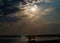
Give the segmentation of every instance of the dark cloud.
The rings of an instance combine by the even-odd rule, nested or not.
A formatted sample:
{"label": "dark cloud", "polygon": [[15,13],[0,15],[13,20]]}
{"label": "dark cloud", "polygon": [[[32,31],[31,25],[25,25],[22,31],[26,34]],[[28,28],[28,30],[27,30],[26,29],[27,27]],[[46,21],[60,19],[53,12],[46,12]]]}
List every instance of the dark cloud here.
{"label": "dark cloud", "polygon": [[[12,7],[12,10],[8,8],[8,9],[6,8],[7,10],[5,10],[7,12],[14,15],[14,16],[6,16],[5,17],[4,16],[3,17],[2,16],[0,17],[0,34],[5,34],[6,35],[7,34],[13,35],[13,34],[19,34],[20,35],[20,34],[25,34],[26,35],[26,34],[51,34],[51,33],[60,33],[60,29],[59,29],[60,28],[60,24],[56,24],[56,23],[60,23],[59,21],[60,21],[59,17],[60,18],[60,7],[59,7],[60,6],[60,1],[59,0],[54,0],[54,2],[51,2],[51,3],[45,3],[43,4],[41,3],[39,5],[42,6],[42,8],[44,11],[41,12],[43,12],[46,11],[45,14],[43,17],[36,20],[35,22],[32,23],[30,23],[31,19],[30,20],[27,20],[28,19],[28,16],[20,13],[18,13],[18,11],[17,10],[19,10],[19,8],[16,8],[16,7]],[[14,5],[15,6],[16,3],[18,3],[18,1],[20,2],[24,2],[24,0],[14,0],[12,1],[11,5]],[[45,10],[49,8],[53,8],[54,9],[54,11],[48,13],[48,11],[51,11],[52,9],[49,9],[48,11]],[[11,6],[9,4],[6,5]],[[43,23],[47,23],[47,24],[43,24]],[[16,13],[17,13],[17,15],[15,16]],[[19,15],[21,15],[20,17]],[[14,1],[16,1],[14,2]],[[13,13],[13,12],[15,12]],[[18,15],[18,14],[20,14]],[[1,8],[0,8],[1,9]],[[15,8],[15,9],[14,9]],[[16,12],[17,11],[17,12]],[[47,12],[47,13],[46,13]],[[48,13],[48,14],[47,13]],[[17,15],[18,15],[18,16]],[[35,17],[35,16],[34,16]],[[48,24],[49,23],[49,24]],[[51,24],[50,23],[51,23]],[[54,24],[55,23],[55,24]]]}
{"label": "dark cloud", "polygon": [[7,23],[11,22],[15,22],[19,20],[17,17],[13,17],[7,16],[3,17],[5,16],[0,16],[0,23],[6,22]]}

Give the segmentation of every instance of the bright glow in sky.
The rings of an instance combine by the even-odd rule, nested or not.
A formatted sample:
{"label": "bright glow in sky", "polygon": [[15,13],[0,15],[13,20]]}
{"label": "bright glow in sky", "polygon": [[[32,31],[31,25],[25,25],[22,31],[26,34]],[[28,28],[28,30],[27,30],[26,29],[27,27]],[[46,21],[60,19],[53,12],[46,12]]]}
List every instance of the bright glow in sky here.
{"label": "bright glow in sky", "polygon": [[31,12],[35,12],[37,9],[37,5],[33,5],[35,6],[31,6],[30,9]]}
{"label": "bright glow in sky", "polygon": [[36,10],[33,6],[30,10],[33,12]]}
{"label": "bright glow in sky", "polygon": [[[27,5],[23,5],[21,1],[20,4],[22,4],[23,6],[22,6],[22,14],[21,11],[18,12],[13,14],[13,16],[11,15],[11,16],[7,16],[5,17],[4,15],[3,17],[0,17],[0,34],[11,34],[14,35],[14,34],[19,34],[20,35],[20,34],[25,34],[25,35],[27,34],[28,35],[28,34],[49,34],[50,33],[51,34],[51,33],[56,33],[56,34],[59,33],[60,34],[60,0],[54,0],[54,2],[52,2],[53,0],[40,0],[36,2],[36,1],[33,1],[33,3],[29,3],[27,2]],[[49,24],[49,25],[44,25],[44,24]],[[19,5],[20,8],[21,6]],[[16,13],[16,16],[15,16]],[[25,6],[23,7],[23,6]],[[23,9],[23,8],[25,8]],[[37,4],[36,3],[37,3]],[[25,10],[24,9],[25,9]],[[47,31],[48,30],[48,31]]]}

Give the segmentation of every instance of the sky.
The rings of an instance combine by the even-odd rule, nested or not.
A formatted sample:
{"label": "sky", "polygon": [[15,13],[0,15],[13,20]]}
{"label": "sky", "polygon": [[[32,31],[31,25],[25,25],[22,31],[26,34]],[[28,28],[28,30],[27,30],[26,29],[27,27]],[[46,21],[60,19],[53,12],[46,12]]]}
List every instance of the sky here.
{"label": "sky", "polygon": [[[13,13],[10,15],[4,16],[0,16],[0,34],[3,35],[17,35],[15,34],[20,35],[25,35],[38,34],[60,34],[60,0],[42,0],[36,1],[32,1],[32,3],[30,3],[25,0],[27,4],[25,5],[26,7],[29,3],[30,4],[34,6],[35,5],[39,8],[35,11],[37,12],[38,10],[38,13],[33,12],[32,14],[28,11],[27,10],[25,14],[23,10],[21,14],[21,11],[15,12],[17,13]],[[18,4],[18,8],[20,9],[20,4]],[[21,1],[21,3],[24,3],[24,2]],[[27,7],[25,8],[29,9]],[[23,5],[24,4],[22,4],[22,5]]]}

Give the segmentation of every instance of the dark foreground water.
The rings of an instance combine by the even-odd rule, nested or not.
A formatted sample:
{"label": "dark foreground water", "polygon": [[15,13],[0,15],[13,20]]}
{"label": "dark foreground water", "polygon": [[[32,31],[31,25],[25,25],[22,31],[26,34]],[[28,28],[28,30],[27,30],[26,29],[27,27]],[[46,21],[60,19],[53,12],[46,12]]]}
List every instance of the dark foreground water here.
{"label": "dark foreground water", "polygon": [[3,37],[1,38],[0,36],[0,43],[37,43],[38,42],[39,43],[44,41],[47,42],[47,41],[50,42],[48,41],[52,42],[52,40],[55,42],[54,40],[60,41],[60,37],[33,37],[35,38],[31,37],[12,37],[6,38],[8,37]]}

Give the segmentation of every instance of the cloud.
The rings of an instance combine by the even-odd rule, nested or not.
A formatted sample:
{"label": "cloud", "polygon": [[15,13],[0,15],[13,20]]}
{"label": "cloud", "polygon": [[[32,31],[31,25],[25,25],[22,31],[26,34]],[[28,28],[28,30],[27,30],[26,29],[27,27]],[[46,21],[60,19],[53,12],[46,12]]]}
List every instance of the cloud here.
{"label": "cloud", "polygon": [[45,2],[52,2],[54,0],[45,0]]}
{"label": "cloud", "polygon": [[[5,17],[3,18],[3,17],[0,17],[0,22],[2,22],[3,21],[3,23],[0,24],[1,26],[0,26],[0,34],[12,34],[13,35],[13,34],[27,34],[27,32],[28,32],[28,34],[31,34],[33,32],[33,35],[35,33],[35,34],[42,34],[44,32],[44,33],[48,33],[48,34],[53,32],[53,30],[50,30],[52,28],[48,29],[48,28],[45,28],[47,26],[43,27],[43,25],[40,25],[45,23],[47,23],[47,22],[51,24],[51,23],[60,23],[60,21],[58,21],[56,20],[56,22],[53,21],[53,22],[52,21],[54,19],[52,18],[54,15],[57,15],[55,16],[56,19],[56,16],[57,16],[57,18],[58,18],[59,15],[59,18],[60,18],[60,15],[58,13],[60,10],[59,10],[60,8],[56,6],[56,9],[55,9],[56,11],[54,12],[56,14],[52,15],[51,12],[54,11],[54,8],[50,8],[48,5],[49,8],[47,8],[43,12],[41,12],[41,14],[38,14],[36,16],[34,16],[32,14],[26,15],[20,13],[20,11],[16,13],[14,13],[13,15],[11,15],[11,17],[7,17],[6,18]],[[43,16],[49,14],[50,15],[50,18],[51,20],[48,21],[47,19],[49,19],[49,16],[48,17],[46,16],[47,17],[47,19]],[[43,2],[43,0],[41,0],[36,2]],[[49,33],[48,32],[46,32],[47,29],[50,30]],[[45,2],[50,2],[49,0]],[[43,18],[41,21],[40,18]],[[57,5],[54,3],[54,5]],[[29,23],[29,22],[32,22],[32,23]],[[39,16],[38,18],[37,16]],[[33,23],[32,21],[34,21]],[[57,19],[60,20],[60,19]],[[28,31],[25,31],[28,30]],[[32,32],[29,31],[32,31]],[[41,17],[39,18],[39,17]],[[1,20],[3,20],[1,21]],[[6,21],[4,22],[4,21]],[[36,22],[36,21],[38,21]],[[39,28],[37,29],[37,28]],[[39,29],[41,29],[39,30]],[[35,30],[33,31],[33,30]],[[42,30],[40,31],[40,30]],[[37,32],[37,31],[39,31]],[[45,0],[44,0],[45,1]],[[59,5],[58,5],[59,6]],[[44,7],[45,8],[45,7]],[[42,8],[43,9],[43,8]],[[55,12],[56,12],[56,13]],[[40,15],[40,16],[39,15]],[[16,16],[16,17],[15,17]],[[33,17],[32,17],[33,16]],[[12,18],[11,17],[12,17]],[[17,17],[17,18],[16,18]],[[45,19],[44,18],[45,18]],[[8,20],[8,21],[7,21]],[[40,20],[40,21],[39,20]],[[42,26],[42,27],[41,26]],[[54,28],[55,29],[55,28]],[[44,31],[45,31],[45,32]],[[52,32],[51,31],[52,31]]]}
{"label": "cloud", "polygon": [[[50,15],[54,11],[54,8],[48,8],[41,12],[39,15],[39,21],[42,21],[42,23],[50,22],[48,21],[48,19],[47,19],[47,15]],[[45,22],[45,21],[47,21]],[[42,20],[43,20],[43,21]]]}
{"label": "cloud", "polygon": [[30,0],[24,0],[27,2],[39,3],[42,2],[51,2],[55,0],[32,0],[34,1]]}
{"label": "cloud", "polygon": [[48,8],[42,12],[41,15],[45,15],[55,10],[52,8]]}

